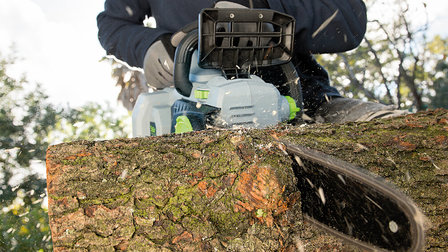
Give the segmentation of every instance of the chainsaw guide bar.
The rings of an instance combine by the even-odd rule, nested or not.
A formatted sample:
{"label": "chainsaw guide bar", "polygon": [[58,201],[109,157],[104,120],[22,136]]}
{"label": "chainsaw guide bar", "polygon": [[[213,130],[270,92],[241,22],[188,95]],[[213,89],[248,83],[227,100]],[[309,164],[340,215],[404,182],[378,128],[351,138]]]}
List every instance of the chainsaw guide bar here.
{"label": "chainsaw guide bar", "polygon": [[423,224],[424,216],[410,199],[380,177],[372,175],[367,170],[312,149],[287,143],[283,143],[286,147],[286,151],[293,161],[292,165],[297,181],[298,188],[301,193],[301,204],[303,214],[306,220],[318,227],[363,249],[371,251],[421,251],[424,246],[424,231]]}

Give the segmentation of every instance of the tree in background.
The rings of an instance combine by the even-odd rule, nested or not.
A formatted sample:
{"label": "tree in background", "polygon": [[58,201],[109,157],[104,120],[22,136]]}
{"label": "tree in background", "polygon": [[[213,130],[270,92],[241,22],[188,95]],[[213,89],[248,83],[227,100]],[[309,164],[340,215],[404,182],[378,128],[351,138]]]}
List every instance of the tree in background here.
{"label": "tree in background", "polygon": [[107,139],[127,136],[124,120],[115,116],[112,109],[108,106],[104,108],[97,104],[88,104],[78,109],[61,109],[51,104],[39,85],[31,85],[25,78],[15,79],[8,75],[7,68],[13,64],[15,59],[11,57],[4,59],[0,54],[0,215],[0,251],[51,251],[52,247],[50,229],[49,231],[47,210],[44,203],[46,195],[46,180],[36,172],[44,169],[45,152],[48,146],[58,142],[82,139]]}
{"label": "tree in background", "polygon": [[79,140],[100,140],[118,138],[124,138],[128,137],[130,130],[130,126],[127,122],[127,118],[117,116],[113,108],[107,104],[104,106],[94,103],[89,103],[77,109],[68,109],[63,113],[58,114],[56,122],[53,130],[48,133],[48,141],[51,143],[67,142]]}
{"label": "tree in background", "polygon": [[422,110],[427,108],[441,106],[432,102],[432,97],[440,97],[436,94],[443,90],[442,86],[446,86],[444,80],[440,79],[437,85],[435,82],[439,71],[437,66],[441,67],[447,61],[440,50],[435,50],[436,46],[429,46],[436,40],[443,41],[440,37],[436,37],[431,41],[427,40],[429,26],[428,21],[421,23],[422,17],[427,20],[425,1],[394,0],[385,2],[378,0],[366,1],[369,14],[380,11],[384,19],[378,19],[375,15],[369,20],[367,34],[361,46],[353,51],[327,56],[319,56],[319,60],[329,71],[333,84],[346,96],[377,101],[387,104],[395,104],[398,108],[407,109]]}
{"label": "tree in background", "polygon": [[436,68],[438,76],[434,81],[433,83],[434,95],[431,96],[431,107],[436,108],[444,108],[448,109],[448,63],[443,61],[441,61],[437,64]]}
{"label": "tree in background", "polygon": [[0,251],[11,250],[24,251],[29,248],[33,250],[37,248],[47,250],[51,249],[51,242],[47,214],[42,202],[46,194],[45,192],[46,184],[44,179],[32,173],[32,163],[38,160],[44,160],[45,151],[48,145],[45,139],[55,122],[58,112],[52,105],[45,103],[46,97],[36,86],[34,90],[25,91],[25,87],[31,88],[25,79],[17,80],[8,76],[6,72],[8,65],[12,64],[15,59],[0,59],[0,166],[1,196],[0,201],[2,209],[0,209],[0,219],[2,223],[0,227]]}
{"label": "tree in background", "polygon": [[139,94],[144,92],[148,92],[150,89],[146,82],[146,79],[142,71],[137,70],[132,68],[128,66],[122,62],[111,58],[105,58],[102,60],[106,60],[110,62],[112,67],[112,76],[116,82],[116,86],[121,87],[121,90],[117,98],[117,99],[128,111],[132,111]]}

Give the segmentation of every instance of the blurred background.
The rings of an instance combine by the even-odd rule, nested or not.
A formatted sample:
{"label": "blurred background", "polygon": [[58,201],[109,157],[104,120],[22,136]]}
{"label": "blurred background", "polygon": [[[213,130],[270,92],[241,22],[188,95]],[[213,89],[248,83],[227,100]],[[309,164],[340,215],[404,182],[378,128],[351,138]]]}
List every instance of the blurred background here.
{"label": "blurred background", "polygon": [[[139,69],[130,69],[125,65],[106,57],[97,39],[96,15],[103,9],[104,0],[13,0],[0,0],[0,216],[0,251],[51,251],[52,246],[47,213],[45,171],[45,151],[49,145],[82,139],[97,140],[125,137],[130,137],[130,111],[139,93],[149,90]],[[342,54],[316,55],[317,59],[329,72],[333,84],[344,96],[393,104],[398,108],[413,111],[448,107],[448,28],[448,1],[444,0],[367,0],[369,21],[367,35],[359,48]]]}

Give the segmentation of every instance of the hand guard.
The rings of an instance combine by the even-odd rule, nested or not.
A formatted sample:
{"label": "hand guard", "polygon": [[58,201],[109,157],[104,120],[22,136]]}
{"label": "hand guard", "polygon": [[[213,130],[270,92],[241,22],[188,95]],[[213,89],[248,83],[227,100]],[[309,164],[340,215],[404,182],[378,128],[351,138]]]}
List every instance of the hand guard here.
{"label": "hand guard", "polygon": [[366,102],[361,100],[341,97],[334,97],[320,107],[316,113],[316,122],[333,123],[360,122],[365,121],[370,121],[374,119],[383,119],[406,115],[410,112],[402,110],[397,110],[391,105],[385,105],[374,102]]}

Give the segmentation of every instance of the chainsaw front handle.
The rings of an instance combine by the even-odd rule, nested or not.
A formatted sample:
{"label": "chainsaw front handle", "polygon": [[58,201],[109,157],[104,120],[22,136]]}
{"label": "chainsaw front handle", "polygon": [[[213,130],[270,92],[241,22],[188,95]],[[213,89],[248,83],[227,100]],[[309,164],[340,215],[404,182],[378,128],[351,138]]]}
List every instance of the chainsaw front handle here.
{"label": "chainsaw front handle", "polygon": [[193,30],[186,35],[181,41],[178,46],[176,50],[174,61],[174,85],[178,93],[186,97],[190,96],[193,85],[189,78],[191,63],[192,56],[194,52],[198,46],[198,30]]}

